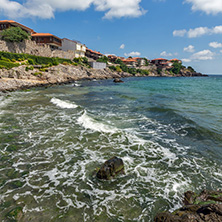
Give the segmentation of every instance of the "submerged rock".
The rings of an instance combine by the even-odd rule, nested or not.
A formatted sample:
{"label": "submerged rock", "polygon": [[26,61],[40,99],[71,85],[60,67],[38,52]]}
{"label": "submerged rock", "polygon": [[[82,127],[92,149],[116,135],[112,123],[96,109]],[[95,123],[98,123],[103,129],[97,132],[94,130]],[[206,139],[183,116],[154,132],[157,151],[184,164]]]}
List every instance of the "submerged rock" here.
{"label": "submerged rock", "polygon": [[106,161],[102,166],[97,173],[97,178],[101,179],[108,180],[114,177],[119,174],[124,174],[124,164],[122,159],[117,157],[112,157],[112,158]]}
{"label": "submerged rock", "polygon": [[209,221],[213,222],[217,222],[222,221],[222,192],[220,191],[211,191],[203,190],[199,195],[194,193],[195,192],[187,191],[184,195],[184,202],[183,200],[184,205],[183,207],[177,210],[172,213],[166,212],[160,213],[155,217],[154,221],[157,222],[209,222]]}
{"label": "submerged rock", "polygon": [[116,78],[113,80],[113,82],[118,83],[123,83],[125,81],[120,80],[122,79]]}

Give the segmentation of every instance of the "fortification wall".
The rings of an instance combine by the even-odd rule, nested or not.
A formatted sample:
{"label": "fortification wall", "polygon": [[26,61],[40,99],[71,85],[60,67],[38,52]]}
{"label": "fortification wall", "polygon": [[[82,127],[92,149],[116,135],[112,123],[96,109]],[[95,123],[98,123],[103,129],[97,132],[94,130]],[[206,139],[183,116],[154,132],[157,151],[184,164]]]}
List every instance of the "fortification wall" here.
{"label": "fortification wall", "polygon": [[38,56],[49,57],[56,57],[70,59],[72,60],[75,56],[75,53],[72,51],[68,51],[56,50],[52,51],[48,45],[38,45],[36,42],[29,40],[24,41],[20,43],[14,43],[2,41],[0,39],[0,51],[3,51],[15,53],[24,53]]}

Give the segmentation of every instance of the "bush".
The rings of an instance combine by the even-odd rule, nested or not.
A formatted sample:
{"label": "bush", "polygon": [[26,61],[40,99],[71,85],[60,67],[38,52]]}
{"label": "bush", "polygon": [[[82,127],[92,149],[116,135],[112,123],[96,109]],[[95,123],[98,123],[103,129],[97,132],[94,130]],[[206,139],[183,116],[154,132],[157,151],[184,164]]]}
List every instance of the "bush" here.
{"label": "bush", "polygon": [[20,65],[15,63],[14,63],[10,61],[10,62],[2,60],[0,60],[0,66],[3,68],[10,69],[14,67],[18,67]]}
{"label": "bush", "polygon": [[192,72],[195,72],[195,70],[190,66],[189,65],[187,69]]}
{"label": "bush", "polygon": [[116,71],[118,72],[122,72],[122,68],[121,70],[120,66],[116,66]]}
{"label": "bush", "polygon": [[40,72],[36,72],[32,74],[35,76],[40,76],[44,75]]}
{"label": "bush", "polygon": [[0,61],[2,57],[4,61],[5,60],[6,60],[11,62],[12,60],[13,59],[17,61],[21,61],[28,60],[27,63],[31,65],[42,65],[46,66],[43,68],[45,68],[49,67],[53,65],[57,65],[60,63],[66,62],[70,64],[72,64],[72,61],[68,59],[59,58],[55,58],[43,57],[26,54],[20,53],[21,54],[17,53],[1,52],[0,50]]}
{"label": "bush", "polygon": [[30,39],[30,35],[26,32],[24,31],[19,27],[12,27],[8,29],[2,31],[1,36],[2,34],[2,40],[9,42],[21,42],[25,40],[26,39]]}
{"label": "bush", "polygon": [[3,57],[1,57],[1,60],[8,62],[11,62],[11,60],[7,58]]}
{"label": "bush", "polygon": [[107,65],[108,61],[108,58],[105,56],[102,57],[98,59],[97,58],[97,62],[99,62],[106,63]]}
{"label": "bush", "polygon": [[33,70],[35,68],[33,66],[29,66],[28,68],[28,65],[25,69],[25,71]]}
{"label": "bush", "polygon": [[85,64],[89,65],[88,60],[88,58],[86,57],[82,57],[82,62]]}
{"label": "bush", "polygon": [[116,71],[116,67],[114,66],[109,66],[109,69],[113,70],[111,71]]}
{"label": "bush", "polygon": [[39,71],[46,72],[48,72],[48,69],[44,68],[40,68]]}
{"label": "bush", "polygon": [[28,64],[33,65],[35,64],[33,60],[34,59],[28,59]]}

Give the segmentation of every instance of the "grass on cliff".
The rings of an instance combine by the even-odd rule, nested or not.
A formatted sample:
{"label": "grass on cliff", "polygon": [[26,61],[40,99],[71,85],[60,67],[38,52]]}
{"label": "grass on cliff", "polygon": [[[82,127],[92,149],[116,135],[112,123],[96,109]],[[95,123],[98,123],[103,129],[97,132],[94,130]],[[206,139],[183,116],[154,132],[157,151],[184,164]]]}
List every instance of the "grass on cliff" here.
{"label": "grass on cliff", "polygon": [[[0,68],[4,68],[8,69],[19,66],[20,65],[26,64],[33,65],[45,65],[50,66],[55,65],[59,65],[60,63],[73,64],[73,62],[72,61],[68,59],[58,58],[54,58],[44,57],[32,55],[21,53],[16,53],[4,52],[0,51]],[[26,61],[26,63],[22,63],[22,61]],[[21,63],[17,63],[17,61],[19,62]]]}

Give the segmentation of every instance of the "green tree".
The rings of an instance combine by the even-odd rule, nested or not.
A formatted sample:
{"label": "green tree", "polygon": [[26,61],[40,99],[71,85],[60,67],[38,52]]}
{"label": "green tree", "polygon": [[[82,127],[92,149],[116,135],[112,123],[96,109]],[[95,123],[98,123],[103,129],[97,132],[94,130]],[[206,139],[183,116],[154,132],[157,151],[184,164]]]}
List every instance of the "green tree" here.
{"label": "green tree", "polygon": [[172,66],[173,66],[172,72],[175,74],[179,74],[180,71],[182,67],[182,64],[177,62],[174,62]]}
{"label": "green tree", "polygon": [[97,58],[97,62],[101,62],[106,63],[108,62],[108,57],[104,56],[102,57],[98,59]]}
{"label": "green tree", "polygon": [[2,31],[1,36],[2,34],[2,40],[9,42],[21,42],[26,39],[30,39],[30,34],[29,34],[21,29],[20,27],[12,27],[8,29]]}
{"label": "green tree", "polygon": [[192,71],[190,72],[194,72],[196,71],[192,68],[194,67],[188,66],[188,70]]}

